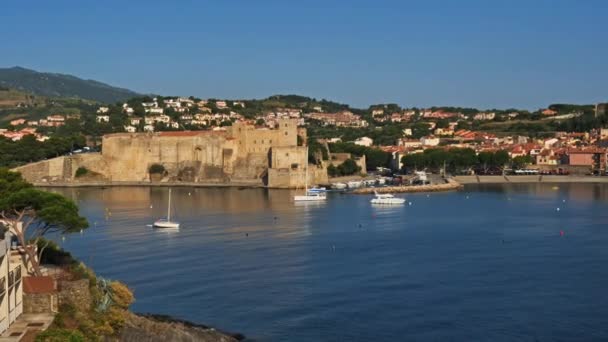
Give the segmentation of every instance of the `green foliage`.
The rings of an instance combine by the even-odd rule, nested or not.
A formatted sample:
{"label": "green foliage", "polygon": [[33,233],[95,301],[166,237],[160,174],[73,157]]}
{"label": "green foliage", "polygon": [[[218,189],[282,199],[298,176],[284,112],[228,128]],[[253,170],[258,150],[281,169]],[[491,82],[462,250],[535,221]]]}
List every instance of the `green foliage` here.
{"label": "green foliage", "polygon": [[53,73],[45,73],[14,66],[13,68],[0,68],[0,81],[3,85],[18,89],[22,89],[35,95],[59,97],[65,97],[86,99],[109,103],[125,100],[138,94],[130,90],[114,87],[100,82],[89,80],[85,80],[69,75]]}
{"label": "green foliage", "polygon": [[78,135],[65,137],[55,136],[44,142],[37,141],[35,136],[31,135],[27,135],[18,141],[12,141],[0,136],[0,167],[15,167],[24,164],[38,161],[63,155],[74,149],[85,146],[85,140],[83,136]]}
{"label": "green foliage", "polygon": [[75,175],[76,178],[82,177],[88,174],[89,172],[89,170],[85,167],[80,167],[76,170]]}
{"label": "green foliage", "polygon": [[409,154],[401,158],[405,168],[410,170],[427,168],[436,169],[441,169],[445,166],[448,171],[459,173],[467,169],[475,167],[504,167],[509,161],[509,156],[506,151],[488,152],[482,152],[477,155],[474,150],[467,148],[463,149],[454,148],[450,149],[428,149],[421,153]]}
{"label": "green foliage", "polygon": [[161,175],[165,173],[165,168],[163,165],[159,164],[152,164],[149,168],[149,173],[152,174],[161,174]]}
{"label": "green foliage", "polygon": [[38,342],[84,342],[85,338],[83,334],[79,331],[75,330],[52,328],[50,328],[45,331],[37,335],[35,341]]}
{"label": "green foliage", "polygon": [[518,169],[526,167],[528,165],[533,163],[533,159],[530,155],[527,155],[523,156],[518,156],[513,158],[512,160],[512,164],[513,168]]}
{"label": "green foliage", "polygon": [[327,171],[329,176],[332,177],[347,176],[359,173],[361,171],[361,167],[357,165],[353,159],[347,159],[341,164],[336,167],[333,165],[328,166]]}
{"label": "green foliage", "polygon": [[339,143],[329,144],[330,151],[333,153],[350,153],[355,156],[361,156],[365,155],[366,159],[366,167],[371,170],[380,167],[389,167],[391,157],[390,153],[374,148],[364,146],[356,145],[352,143],[343,143]]}

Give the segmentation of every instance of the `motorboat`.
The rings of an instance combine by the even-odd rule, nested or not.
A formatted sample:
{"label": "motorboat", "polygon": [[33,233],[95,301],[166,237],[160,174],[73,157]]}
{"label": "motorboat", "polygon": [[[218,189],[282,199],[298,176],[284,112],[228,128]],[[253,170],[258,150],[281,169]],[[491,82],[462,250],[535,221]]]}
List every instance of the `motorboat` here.
{"label": "motorboat", "polygon": [[332,183],[332,188],[334,188],[338,190],[342,190],[347,188],[347,184],[343,183],[334,183],[333,185]]}
{"label": "motorboat", "polygon": [[171,189],[169,189],[169,193],[167,217],[166,219],[160,219],[154,222],[153,227],[158,228],[170,228],[175,229],[179,228],[180,224],[180,223],[172,221],[171,220]]}
{"label": "motorboat", "polygon": [[324,187],[316,187],[316,186],[308,190],[308,193],[318,193],[327,192],[327,189]]}
{"label": "motorboat", "polygon": [[371,201],[372,204],[401,204],[405,203],[406,200],[403,198],[398,198],[391,194],[379,194],[375,191],[375,197]]}
{"label": "motorboat", "polygon": [[347,184],[349,189],[352,189],[361,187],[364,184],[360,181],[349,181]]}

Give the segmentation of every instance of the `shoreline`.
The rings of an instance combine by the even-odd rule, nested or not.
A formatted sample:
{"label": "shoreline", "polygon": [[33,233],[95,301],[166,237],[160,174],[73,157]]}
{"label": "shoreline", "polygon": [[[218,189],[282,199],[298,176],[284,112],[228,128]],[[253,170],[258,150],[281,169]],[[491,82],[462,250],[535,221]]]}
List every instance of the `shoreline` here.
{"label": "shoreline", "polygon": [[527,184],[535,183],[539,184],[543,183],[547,184],[562,183],[589,183],[594,184],[604,183],[608,184],[608,177],[590,176],[569,176],[547,175],[526,175],[516,176],[512,175],[506,176],[490,176],[486,175],[482,176],[474,176],[456,176],[452,178],[463,185],[472,184]]}

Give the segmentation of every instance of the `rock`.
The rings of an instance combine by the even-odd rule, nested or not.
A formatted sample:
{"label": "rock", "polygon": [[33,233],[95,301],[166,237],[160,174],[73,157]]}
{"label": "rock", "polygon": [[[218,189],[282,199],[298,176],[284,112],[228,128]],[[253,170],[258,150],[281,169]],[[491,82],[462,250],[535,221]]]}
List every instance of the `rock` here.
{"label": "rock", "polygon": [[168,316],[156,315],[140,315],[131,313],[128,317],[125,325],[122,329],[118,341],[131,342],[163,342],[167,341],[186,342],[235,342],[245,339],[241,334],[232,335],[224,333],[215,329],[185,321],[172,318]]}

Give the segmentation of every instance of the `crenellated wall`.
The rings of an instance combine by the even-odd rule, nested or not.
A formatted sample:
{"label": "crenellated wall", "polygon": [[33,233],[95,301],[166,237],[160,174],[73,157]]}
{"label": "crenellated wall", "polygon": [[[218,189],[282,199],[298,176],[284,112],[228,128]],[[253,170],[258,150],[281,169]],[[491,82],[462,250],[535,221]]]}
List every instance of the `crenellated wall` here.
{"label": "crenellated wall", "polygon": [[[306,162],[305,147],[297,146],[298,135],[305,136],[305,130],[297,127],[297,123],[292,120],[282,120],[278,129],[256,129],[250,125],[237,123],[226,131],[195,131],[144,133],[120,133],[103,136],[102,153],[92,153],[61,157],[27,165],[17,168],[29,181],[39,184],[66,183],[88,183],[92,182],[109,183],[186,182],[190,183],[221,184],[239,183],[266,185],[270,187],[302,187],[305,179],[300,175]],[[322,171],[309,172],[309,184],[325,182],[327,178],[324,167]],[[149,169],[152,164],[160,164],[165,168],[165,174],[156,177],[150,176]],[[90,172],[82,177],[75,177],[76,170],[81,167],[85,168]]]}

